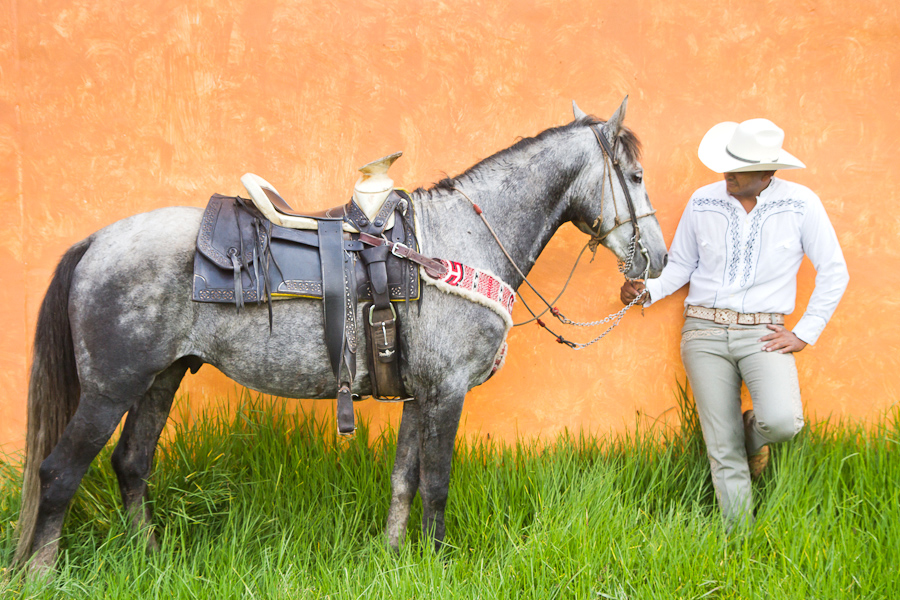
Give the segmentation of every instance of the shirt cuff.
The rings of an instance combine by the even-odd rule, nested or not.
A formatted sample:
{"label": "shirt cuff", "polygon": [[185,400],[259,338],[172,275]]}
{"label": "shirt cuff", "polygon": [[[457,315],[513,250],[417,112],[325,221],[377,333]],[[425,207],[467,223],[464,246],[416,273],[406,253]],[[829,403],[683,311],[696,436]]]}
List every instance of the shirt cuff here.
{"label": "shirt cuff", "polygon": [[809,344],[815,344],[824,329],[827,322],[820,317],[805,314],[796,325],[793,329],[793,333],[801,340]]}
{"label": "shirt cuff", "polygon": [[645,287],[650,296],[649,300],[644,302],[643,306],[648,307],[663,297],[660,283],[658,279],[649,279],[644,281]]}

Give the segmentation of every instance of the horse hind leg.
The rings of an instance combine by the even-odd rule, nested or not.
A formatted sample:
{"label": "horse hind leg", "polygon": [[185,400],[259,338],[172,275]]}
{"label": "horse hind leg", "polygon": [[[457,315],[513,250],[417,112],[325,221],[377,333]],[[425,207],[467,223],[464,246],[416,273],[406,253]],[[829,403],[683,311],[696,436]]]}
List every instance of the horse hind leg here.
{"label": "horse hind leg", "polygon": [[41,464],[39,470],[40,494],[30,550],[33,554],[28,564],[30,574],[39,576],[50,572],[54,564],[67,508],[90,464],[112,435],[130,404],[126,401],[120,401],[101,395],[82,391],[79,406],[53,450]]}
{"label": "horse hind leg", "polygon": [[404,404],[398,438],[396,456],[391,478],[392,488],[392,497],[387,521],[386,532],[388,543],[396,552],[405,539],[412,501],[417,493],[419,485],[419,444],[420,412],[418,402],[412,399]]}
{"label": "horse hind leg", "polygon": [[152,527],[152,511],[149,501],[148,480],[158,440],[166,424],[175,394],[188,368],[196,372],[196,366],[190,360],[199,360],[186,357],[174,363],[156,377],[153,384],[140,400],[129,410],[119,441],[112,455],[111,460],[119,484],[122,501],[133,531],[137,532],[146,529],[146,541],[150,551],[159,548]]}

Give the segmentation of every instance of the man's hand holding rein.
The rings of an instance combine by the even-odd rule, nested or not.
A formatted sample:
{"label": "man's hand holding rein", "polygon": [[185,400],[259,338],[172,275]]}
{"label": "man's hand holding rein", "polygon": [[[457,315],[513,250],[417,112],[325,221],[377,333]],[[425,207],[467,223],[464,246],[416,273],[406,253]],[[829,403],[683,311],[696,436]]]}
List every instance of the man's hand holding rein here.
{"label": "man's hand holding rein", "polygon": [[[645,286],[642,281],[634,280],[627,280],[622,286],[620,292],[620,299],[626,306],[633,302],[638,295],[645,291]],[[645,302],[649,300],[649,294],[647,291],[644,295],[644,300]]]}

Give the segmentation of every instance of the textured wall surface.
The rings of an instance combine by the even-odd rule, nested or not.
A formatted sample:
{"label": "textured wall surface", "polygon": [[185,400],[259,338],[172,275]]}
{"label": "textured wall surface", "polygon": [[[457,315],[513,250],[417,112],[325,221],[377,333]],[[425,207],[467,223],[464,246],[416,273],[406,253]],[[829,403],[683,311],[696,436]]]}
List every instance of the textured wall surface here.
{"label": "textured wall surface", "polygon": [[[272,181],[295,206],[322,208],[345,201],[362,164],[399,149],[405,153],[391,173],[406,188],[428,185],[528,136],[571,120],[570,101],[603,118],[629,93],[628,124],[643,140],[646,181],[668,242],[692,189],[716,179],[695,157],[701,134],[718,121],[767,116],[787,130],[786,147],[810,166],[783,176],[814,188],[830,213],[849,263],[852,284],[820,342],[798,355],[805,404],[811,416],[871,417],[897,402],[900,264],[897,157],[900,134],[900,4],[892,0],[716,1],[612,0],[382,3],[364,0],[305,3],[264,0],[136,0],[1,0],[0,5],[0,362],[0,443],[7,452],[22,446],[27,380],[36,313],[56,262],[70,244],[127,215],[169,205],[203,206],[211,193],[240,194],[239,176],[252,171]],[[465,432],[512,439],[516,434],[549,436],[566,428],[604,433],[671,416],[676,382],[685,378],[677,354],[683,292],[644,311],[633,310],[605,341],[579,353],[563,348],[533,325],[512,331],[508,363],[498,376],[468,395],[463,417]],[[594,321],[618,309],[619,276],[610,253],[600,253],[592,264],[581,266],[561,307],[572,318]],[[585,238],[569,226],[555,237],[531,274],[534,282],[555,296]],[[207,366],[182,384],[195,406],[236,393],[235,385]],[[377,425],[398,420],[399,407],[367,401],[357,408]],[[815,280],[809,262],[801,269],[799,304],[789,324],[799,319]],[[330,412],[328,401],[297,403]]]}

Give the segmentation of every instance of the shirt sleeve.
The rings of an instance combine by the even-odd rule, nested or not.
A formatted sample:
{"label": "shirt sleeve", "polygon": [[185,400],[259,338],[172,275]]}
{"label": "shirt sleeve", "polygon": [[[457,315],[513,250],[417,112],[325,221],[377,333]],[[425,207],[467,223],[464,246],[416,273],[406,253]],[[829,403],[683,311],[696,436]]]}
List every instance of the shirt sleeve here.
{"label": "shirt sleeve", "polygon": [[699,253],[693,221],[693,202],[690,201],[684,211],[678,226],[669,252],[667,264],[658,278],[646,280],[645,284],[651,298],[644,306],[649,306],[678,290],[690,281],[692,275],[699,263]]}
{"label": "shirt sleeve", "polygon": [[804,252],[810,259],[816,271],[815,287],[804,314],[792,331],[803,341],[812,344],[816,342],[833,314],[847,287],[849,280],[847,265],[835,231],[820,200],[814,194],[809,209],[803,221],[801,231],[801,241]]}

